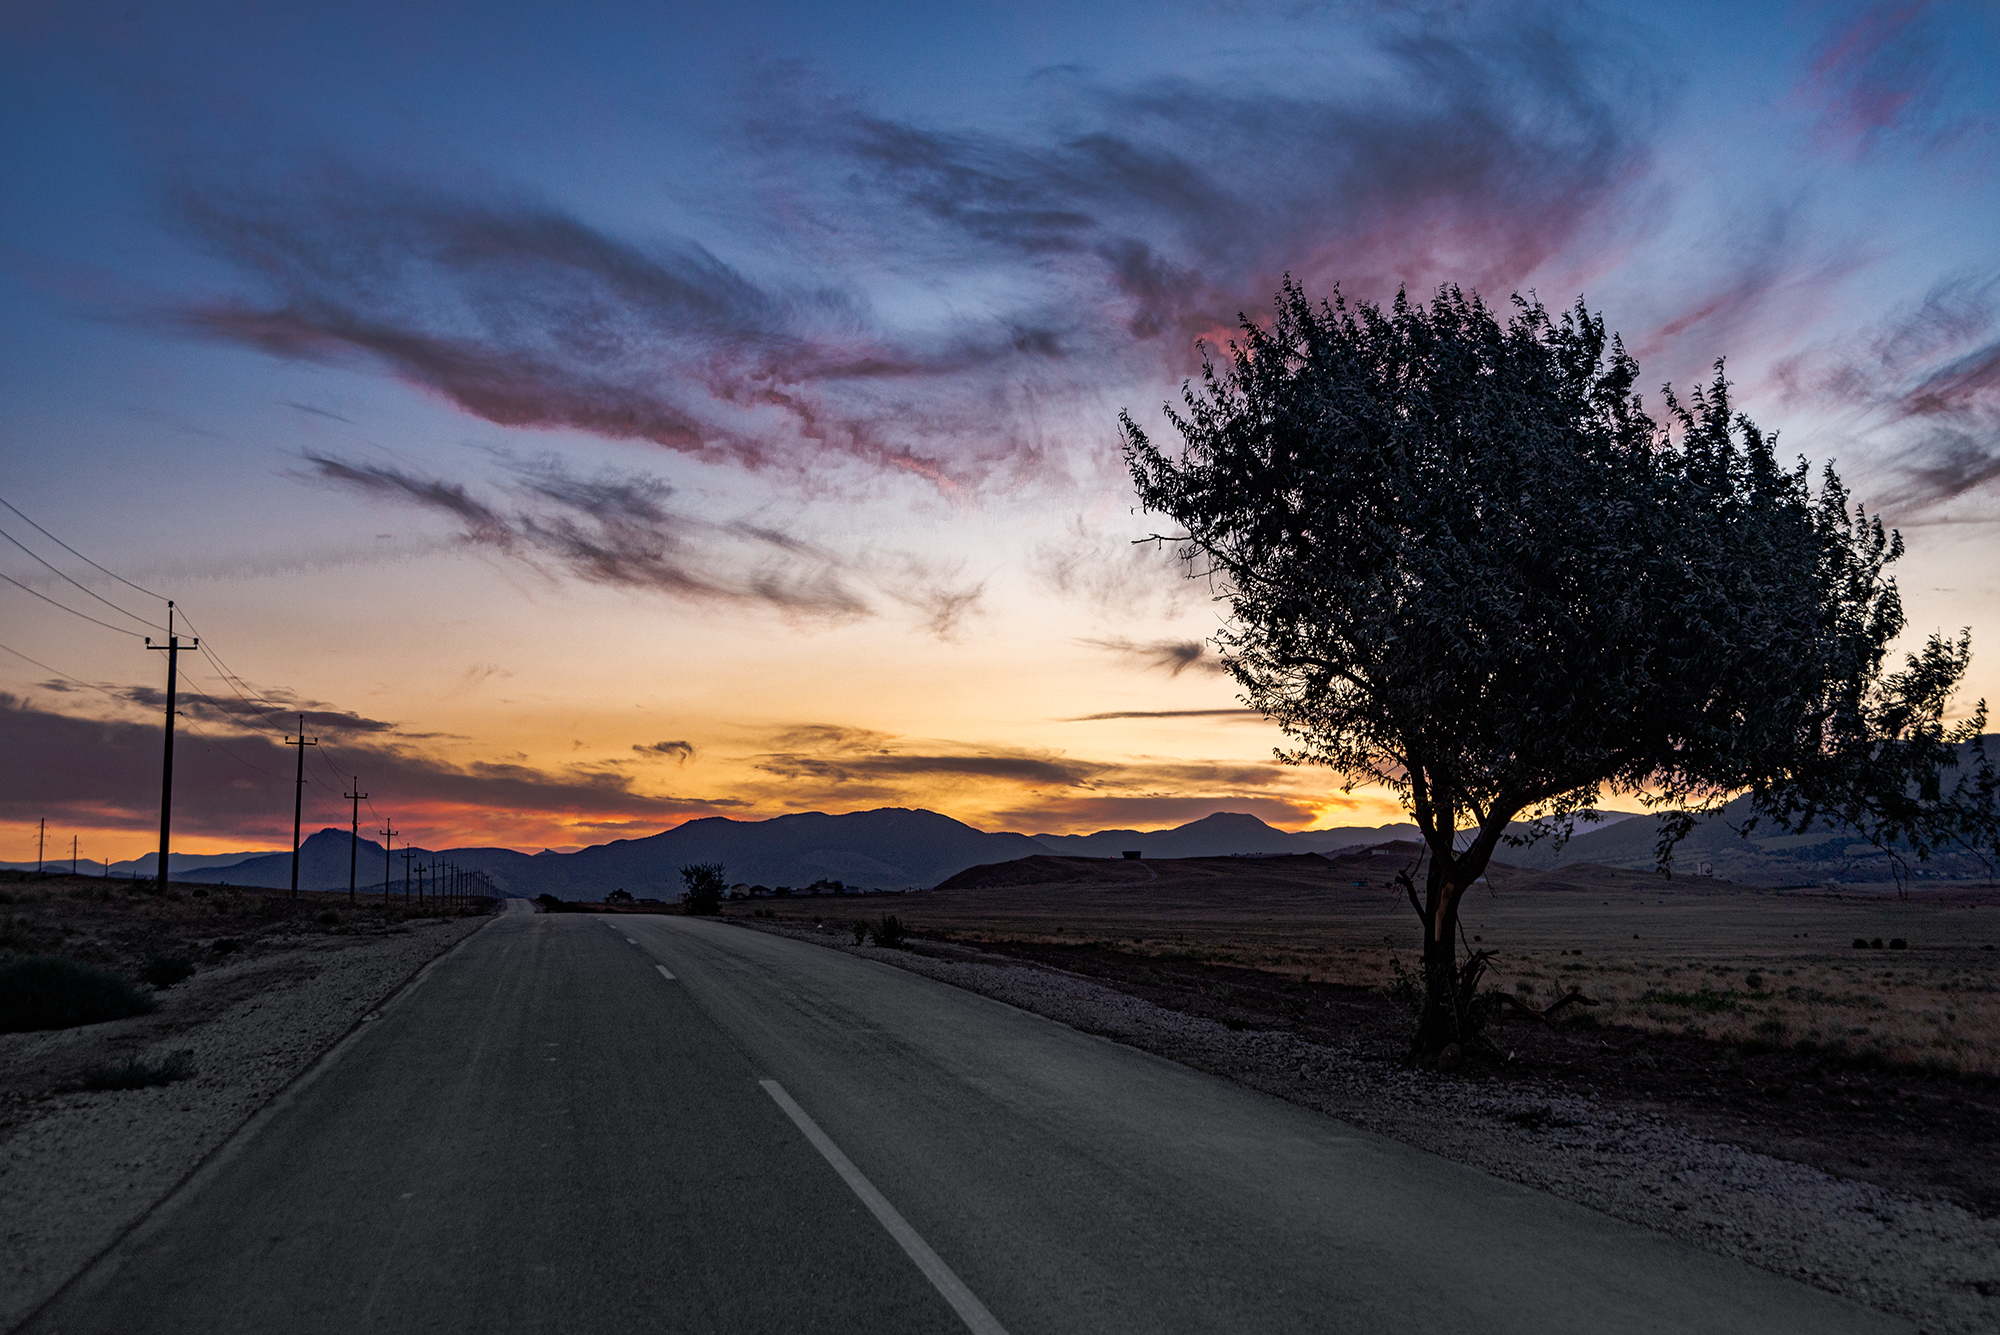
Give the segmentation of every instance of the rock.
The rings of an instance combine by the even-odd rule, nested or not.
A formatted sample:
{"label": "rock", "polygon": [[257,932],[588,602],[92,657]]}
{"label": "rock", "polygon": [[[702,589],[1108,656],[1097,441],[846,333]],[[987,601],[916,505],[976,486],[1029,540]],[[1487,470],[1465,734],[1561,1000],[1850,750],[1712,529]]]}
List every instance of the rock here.
{"label": "rock", "polygon": [[1463,1054],[1460,1045],[1453,1043],[1447,1045],[1438,1053],[1437,1068],[1441,1073],[1448,1073],[1460,1067],[1463,1063]]}

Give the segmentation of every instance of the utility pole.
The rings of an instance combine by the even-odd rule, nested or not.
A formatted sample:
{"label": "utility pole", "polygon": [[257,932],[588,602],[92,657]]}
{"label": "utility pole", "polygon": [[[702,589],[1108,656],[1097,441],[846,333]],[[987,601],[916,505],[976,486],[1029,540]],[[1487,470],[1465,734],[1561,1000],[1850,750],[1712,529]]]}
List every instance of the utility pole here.
{"label": "utility pole", "polygon": [[44,866],[45,818],[41,818],[38,823],[38,860],[37,875],[41,876]]}
{"label": "utility pole", "polygon": [[78,836],[73,834],[72,841],[72,876],[76,876],[78,857]]}
{"label": "utility pole", "polygon": [[392,822],[385,820],[385,826],[380,832],[384,839],[385,867],[384,894],[384,902],[386,907],[390,894],[390,875],[391,863],[390,846],[396,833],[393,829]]}
{"label": "utility pole", "polygon": [[342,795],[352,801],[351,820],[350,868],[350,905],[357,903],[356,877],[356,861],[358,854],[358,802],[369,795],[358,791],[358,776],[354,776],[354,791]]}
{"label": "utility pole", "polygon": [[306,740],[303,730],[303,713],[299,717],[299,735],[297,739],[285,738],[285,744],[298,747],[297,775],[295,785],[295,814],[294,845],[292,858],[290,896],[295,900],[298,892],[300,833],[304,776],[303,771],[305,746],[317,745],[317,738]]}
{"label": "utility pole", "polygon": [[408,902],[410,895],[411,861],[415,855],[413,850],[406,846],[402,855],[405,861],[405,888],[404,901]]}
{"label": "utility pole", "polygon": [[[174,602],[169,600],[167,638],[165,645],[157,645],[147,636],[144,643],[149,650],[164,650],[167,654],[167,688],[165,710],[163,773],[161,792],[160,840],[157,889],[163,895],[167,888],[169,879],[170,834],[170,817],[172,786],[174,720],[176,716],[177,662],[180,641],[173,631]],[[198,638],[190,638],[187,648],[198,647]]]}

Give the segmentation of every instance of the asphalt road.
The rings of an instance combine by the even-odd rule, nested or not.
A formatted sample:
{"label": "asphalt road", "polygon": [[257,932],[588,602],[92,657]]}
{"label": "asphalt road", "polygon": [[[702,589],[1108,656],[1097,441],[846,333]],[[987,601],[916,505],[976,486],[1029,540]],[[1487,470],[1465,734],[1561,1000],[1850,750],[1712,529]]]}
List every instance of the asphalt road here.
{"label": "asphalt road", "polygon": [[1177,1332],[1181,1331],[1790,1332],[1909,1330],[1904,1323],[1167,1062],[889,966],[698,918],[510,914],[435,964],[22,1329],[38,1332],[509,1331]]}

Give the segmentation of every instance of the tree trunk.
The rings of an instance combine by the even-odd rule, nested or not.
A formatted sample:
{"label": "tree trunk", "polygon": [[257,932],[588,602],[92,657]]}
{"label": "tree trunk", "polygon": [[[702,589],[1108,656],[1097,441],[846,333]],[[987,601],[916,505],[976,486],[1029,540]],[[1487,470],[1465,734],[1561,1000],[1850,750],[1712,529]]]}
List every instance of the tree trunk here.
{"label": "tree trunk", "polygon": [[1433,1058],[1449,1045],[1470,1046],[1481,1030],[1477,990],[1491,953],[1471,950],[1462,963],[1458,957],[1459,906],[1466,887],[1484,872],[1498,836],[1482,832],[1469,849],[1453,858],[1433,858],[1424,904],[1419,906],[1424,929],[1424,1001],[1410,1053],[1415,1058]]}

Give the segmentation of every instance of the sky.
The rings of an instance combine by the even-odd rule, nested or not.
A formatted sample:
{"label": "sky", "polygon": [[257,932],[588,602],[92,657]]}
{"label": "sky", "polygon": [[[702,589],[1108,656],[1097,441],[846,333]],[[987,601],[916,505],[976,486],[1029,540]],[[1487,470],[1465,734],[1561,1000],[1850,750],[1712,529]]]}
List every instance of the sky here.
{"label": "sky", "polygon": [[1149,536],[1120,456],[1119,412],[1171,440],[1161,407],[1290,273],[1312,294],[1382,302],[1445,284],[1596,309],[1639,357],[1650,406],[1726,367],[1740,405],[1792,454],[1837,462],[1856,499],[1902,530],[1910,637],[1971,628],[1975,656],[1961,706],[2000,695],[2000,10],[1988,4],[1512,4],[475,5],[15,3],[0,5],[0,549],[0,861],[31,858],[44,819],[51,854],[128,858],[157,846],[164,653],[165,598],[202,649],[181,655],[174,847],[192,853],[286,845],[297,755],[282,738],[306,716],[305,830],[358,820],[416,843],[568,848],[653,833],[689,818],[917,806],[1024,833],[1167,826],[1226,809],[1295,830],[1398,820],[1393,796],[1272,758],[1283,736],[1242,704],[1207,643],[1226,611]]}

